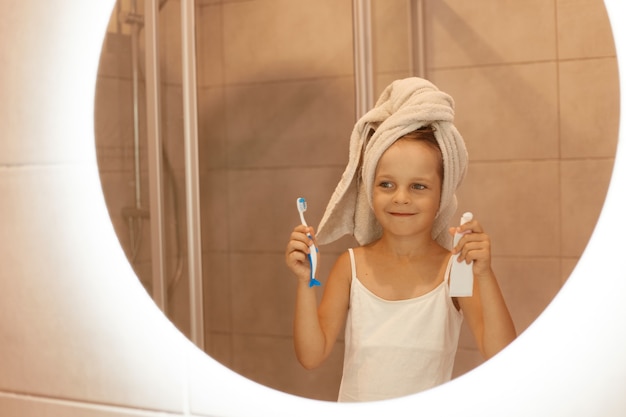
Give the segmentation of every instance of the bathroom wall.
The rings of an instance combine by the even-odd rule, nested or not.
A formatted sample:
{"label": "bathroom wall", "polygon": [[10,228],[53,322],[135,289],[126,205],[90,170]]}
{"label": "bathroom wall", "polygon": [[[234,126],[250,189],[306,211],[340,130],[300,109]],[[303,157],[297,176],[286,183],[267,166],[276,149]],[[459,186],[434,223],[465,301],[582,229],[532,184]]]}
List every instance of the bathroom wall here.
{"label": "bathroom wall", "polygon": [[[625,281],[621,265],[619,239],[626,232],[619,218],[625,207],[618,190],[624,186],[623,151],[615,176],[609,205],[592,246],[552,309],[511,348],[463,380],[409,399],[351,407],[316,401],[307,401],[244,381],[192,347],[159,312],[136,279],[116,239],[102,197],[93,143],[94,87],[102,37],[112,2],[75,0],[24,0],[0,2],[0,12],[8,18],[0,28],[0,61],[6,63],[0,76],[0,124],[4,130],[0,146],[0,352],[0,415],[28,417],[53,416],[108,417],[119,416],[239,416],[262,415],[286,416],[405,415],[418,408],[427,415],[469,413],[482,416],[571,415],[623,416],[626,405],[620,383],[626,374],[623,353],[626,347],[623,331]],[[591,309],[580,309],[575,301],[588,294],[592,300]],[[625,9],[612,0],[613,9],[623,17]]]}
{"label": "bathroom wall", "polygon": [[[206,349],[213,357],[247,377],[280,390],[312,398],[334,400],[339,383],[343,346],[340,341],[328,363],[316,371],[305,371],[296,363],[291,338],[294,283],[284,265],[283,250],[290,229],[299,222],[294,201],[300,195],[309,201],[308,221],[316,225],[345,166],[348,139],[354,120],[351,0],[298,2],[286,0],[201,1],[197,12],[199,99]],[[493,264],[519,331],[523,331],[541,313],[573,269],[595,224],[608,184],[617,135],[618,100],[616,59],[605,11],[601,0],[536,0],[504,4],[497,1],[425,1],[426,76],[456,99],[457,125],[467,143],[471,161],[468,177],[459,194],[459,212],[473,210],[493,239]],[[179,1],[169,0],[162,11],[163,75],[164,140],[177,190],[183,190],[181,93],[179,59]],[[376,95],[392,80],[411,75],[411,50],[408,0],[372,2]],[[132,203],[132,153],[127,142],[99,143],[98,155],[107,203],[123,246],[128,249],[128,231],[121,215],[121,207]],[[116,140],[129,136],[128,63],[111,60],[108,78],[102,71],[108,55],[104,52],[98,91],[105,95],[126,95],[125,109],[112,97],[115,119],[97,123],[97,135]],[[186,273],[172,288],[168,315],[183,333],[189,329]],[[454,375],[466,372],[482,362],[468,330],[464,328]],[[149,227],[144,227],[144,242],[134,267],[145,286],[150,289]],[[348,238],[323,249],[322,277],[336,256],[353,242]],[[169,224],[184,224],[184,205],[179,195],[177,210],[168,205]],[[174,274],[178,248],[173,230],[169,230],[169,272]],[[107,44],[117,52],[128,47],[128,38],[119,37]],[[179,251],[185,253],[184,235]]]}

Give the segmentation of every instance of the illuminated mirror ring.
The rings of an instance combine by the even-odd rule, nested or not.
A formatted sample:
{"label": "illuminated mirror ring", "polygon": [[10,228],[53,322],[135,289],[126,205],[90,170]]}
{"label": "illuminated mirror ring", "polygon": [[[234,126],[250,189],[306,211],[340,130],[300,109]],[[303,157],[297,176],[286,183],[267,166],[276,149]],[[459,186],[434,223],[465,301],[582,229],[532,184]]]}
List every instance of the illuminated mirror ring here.
{"label": "illuminated mirror ring", "polygon": [[[384,402],[356,404],[339,404],[305,399],[282,393],[249,381],[211,359],[188,342],[181,333],[176,336],[184,346],[190,362],[190,407],[192,412],[204,415],[244,416],[267,415],[277,416],[416,415],[434,416],[443,415],[518,416],[596,415],[609,416],[623,415],[626,411],[624,384],[626,377],[626,311],[626,269],[623,264],[626,208],[626,162],[624,133],[621,128],[613,175],[604,207],[595,230],[583,255],[568,281],[545,311],[516,341],[494,358],[470,372],[446,384],[416,395]],[[612,26],[618,57],[620,79],[626,80],[626,27],[617,21],[626,18],[626,4],[621,0],[605,0]],[[621,86],[621,98],[626,96],[626,86]]]}

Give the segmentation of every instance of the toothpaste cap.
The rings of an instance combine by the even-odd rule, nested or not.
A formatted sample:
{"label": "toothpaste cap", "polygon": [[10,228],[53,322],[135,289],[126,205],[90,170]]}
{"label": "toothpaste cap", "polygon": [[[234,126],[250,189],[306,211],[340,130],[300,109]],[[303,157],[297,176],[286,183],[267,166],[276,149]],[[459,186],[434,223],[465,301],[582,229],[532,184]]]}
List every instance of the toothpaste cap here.
{"label": "toothpaste cap", "polygon": [[470,212],[465,212],[462,216],[460,221],[460,225],[463,225],[473,219],[473,214]]}

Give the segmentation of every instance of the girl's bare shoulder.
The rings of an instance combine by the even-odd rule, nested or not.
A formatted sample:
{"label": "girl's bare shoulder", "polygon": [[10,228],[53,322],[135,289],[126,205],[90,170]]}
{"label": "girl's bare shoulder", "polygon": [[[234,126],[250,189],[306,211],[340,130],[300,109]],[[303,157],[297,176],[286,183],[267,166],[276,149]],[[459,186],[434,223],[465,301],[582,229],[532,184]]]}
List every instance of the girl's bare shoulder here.
{"label": "girl's bare shoulder", "polygon": [[332,279],[336,281],[340,281],[349,284],[351,280],[351,262],[349,252],[346,250],[339,255],[335,261],[330,273],[329,280]]}

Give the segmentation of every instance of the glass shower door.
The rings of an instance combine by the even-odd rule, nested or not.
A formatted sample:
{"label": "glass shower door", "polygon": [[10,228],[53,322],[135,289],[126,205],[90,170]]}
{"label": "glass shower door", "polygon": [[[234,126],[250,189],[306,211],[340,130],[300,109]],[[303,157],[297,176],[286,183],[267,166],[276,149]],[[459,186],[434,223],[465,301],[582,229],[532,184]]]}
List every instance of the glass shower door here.
{"label": "glass shower door", "polygon": [[[146,0],[145,6],[146,82],[146,102],[148,154],[151,216],[153,281],[153,295],[157,303],[174,322],[184,323],[190,339],[200,348],[204,347],[202,287],[202,260],[199,180],[197,103],[195,51],[195,2],[191,0],[176,2]],[[171,207],[172,228],[168,227],[167,207]],[[166,268],[167,260],[173,261],[174,268]],[[170,194],[165,193],[166,181],[170,188]],[[176,51],[180,51],[180,59],[176,60]],[[172,39],[180,39],[179,47]]]}

